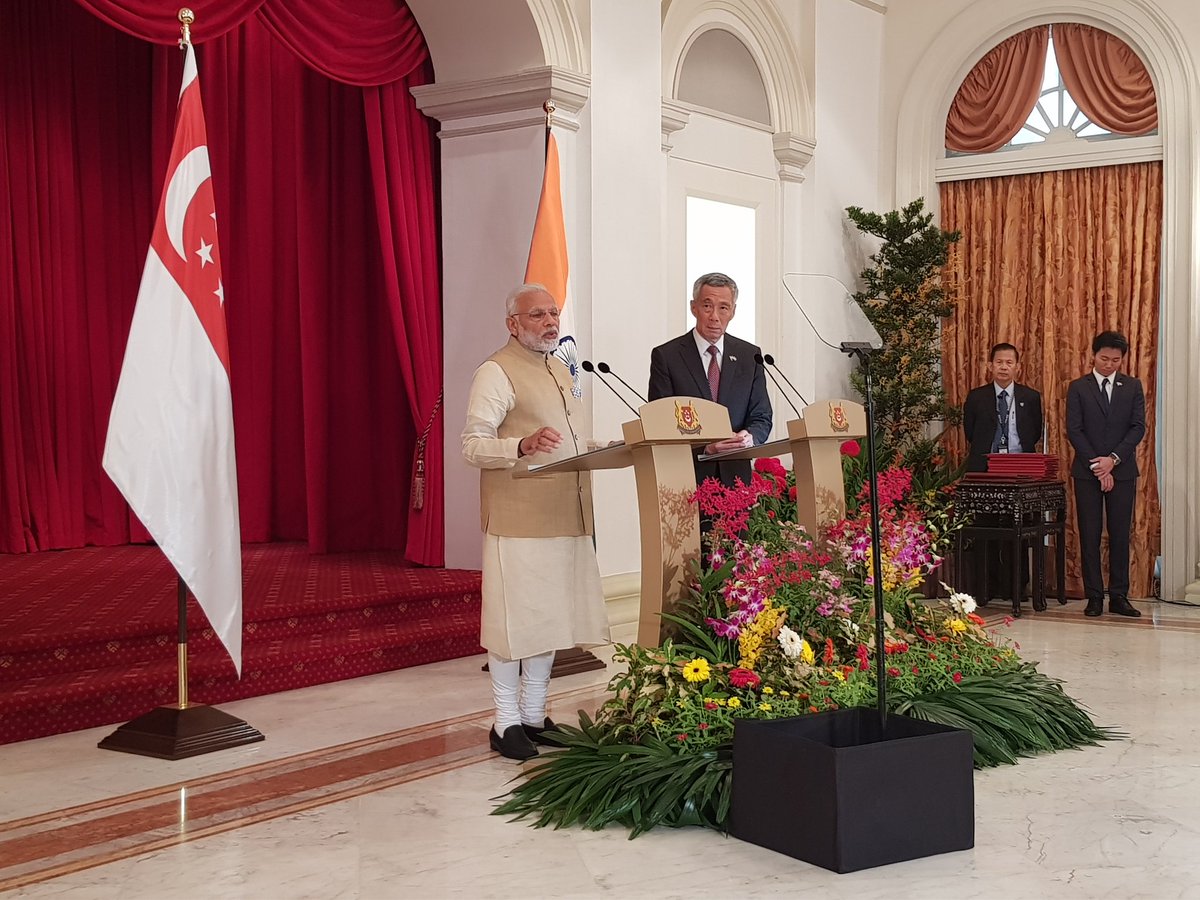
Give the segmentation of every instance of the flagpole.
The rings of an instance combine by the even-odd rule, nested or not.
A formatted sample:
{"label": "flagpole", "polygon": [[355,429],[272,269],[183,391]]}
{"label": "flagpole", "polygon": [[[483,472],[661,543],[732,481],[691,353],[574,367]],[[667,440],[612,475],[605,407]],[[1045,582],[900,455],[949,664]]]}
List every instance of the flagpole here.
{"label": "flagpole", "polygon": [[[177,705],[160,706],[122,725],[97,744],[100,748],[172,760],[194,756],[264,740],[264,735],[242,720],[207,704],[188,705],[188,654],[187,599],[190,589],[177,569]],[[185,7],[178,11],[181,34],[179,46],[185,53],[184,70],[193,64],[190,28],[196,19],[192,10]],[[202,598],[197,597],[202,607],[212,617]],[[145,300],[139,292],[138,309]]]}

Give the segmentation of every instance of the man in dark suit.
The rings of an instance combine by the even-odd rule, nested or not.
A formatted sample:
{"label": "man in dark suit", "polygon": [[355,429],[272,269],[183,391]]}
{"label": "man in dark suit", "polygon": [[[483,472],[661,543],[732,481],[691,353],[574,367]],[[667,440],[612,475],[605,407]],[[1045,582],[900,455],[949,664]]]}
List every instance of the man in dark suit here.
{"label": "man in dark suit", "polygon": [[1129,543],[1138,472],[1135,449],[1145,434],[1145,398],[1140,380],[1119,371],[1128,351],[1128,341],[1120,332],[1104,331],[1092,341],[1093,371],[1069,384],[1067,396],[1067,434],[1075,452],[1071,473],[1074,485],[1087,616],[1102,615],[1104,586],[1100,555],[1102,528],[1106,519],[1109,541],[1109,612],[1139,618],[1141,613],[1129,603]]}
{"label": "man in dark suit", "polygon": [[1038,391],[1014,381],[1020,369],[1019,352],[1011,343],[999,343],[991,348],[988,367],[992,382],[976,388],[968,394],[963,407],[963,427],[969,446],[966,471],[987,471],[987,453],[1003,452],[1008,453],[1034,452],[1042,436],[1043,420],[1041,395]]}
{"label": "man in dark suit", "polygon": [[[715,400],[728,408],[734,437],[702,448],[709,455],[767,442],[772,425],[772,411],[762,366],[754,361],[759,347],[725,333],[735,313],[738,290],[734,280],[720,273],[709,273],[696,280],[692,292],[691,311],[696,320],[695,329],[652,350],[648,397],[651,401],[668,396],[686,396]],[[712,476],[730,487],[739,479],[749,484],[751,468],[749,460],[704,462],[696,459],[697,483]]]}
{"label": "man in dark suit", "polygon": [[[1020,369],[1019,352],[1013,344],[1002,342],[994,345],[989,354],[988,373],[992,379],[991,383],[972,389],[963,404],[963,427],[969,447],[966,469],[970,471],[987,471],[987,453],[1010,453],[1033,452],[1042,436],[1043,420],[1041,395],[1038,391],[1014,381]],[[985,606],[992,596],[1006,596],[1011,581],[1003,576],[1011,570],[1011,549],[1001,543],[987,559],[988,578],[981,604]],[[1021,585],[1028,580],[1028,560],[1023,556],[1021,562]]]}

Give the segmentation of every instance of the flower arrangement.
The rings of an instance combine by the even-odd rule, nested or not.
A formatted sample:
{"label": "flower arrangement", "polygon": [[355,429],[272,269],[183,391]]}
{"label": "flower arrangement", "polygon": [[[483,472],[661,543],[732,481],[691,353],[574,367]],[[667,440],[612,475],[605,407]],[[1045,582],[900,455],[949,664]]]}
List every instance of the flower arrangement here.
{"label": "flower arrangement", "polygon": [[626,669],[609,683],[612,694],[593,720],[581,715],[579,728],[565,727],[557,737],[563,747],[530,771],[496,812],[530,818],[538,825],[624,823],[634,836],[657,825],[700,824],[723,829],[729,812],[732,734],[737,720],[797,716],[876,703],[878,670],[886,680],[889,705],[895,712],[972,730],[975,740],[975,762],[981,766],[1015,762],[1019,756],[1094,743],[1109,736],[1054,681],[1020,658],[1016,647],[985,625],[970,596],[951,591],[948,599],[928,603],[917,587],[940,566],[939,545],[945,538],[914,502],[911,472],[891,467],[878,478],[885,629],[883,659],[877,668],[870,531],[865,505],[822,535],[810,536],[796,524],[793,477],[775,460],[758,460],[749,483],[730,488],[710,479],[696,491],[696,503],[712,520],[707,567],[696,570],[688,601],[666,617],[676,626],[676,638],[657,647],[617,646],[614,656]]}

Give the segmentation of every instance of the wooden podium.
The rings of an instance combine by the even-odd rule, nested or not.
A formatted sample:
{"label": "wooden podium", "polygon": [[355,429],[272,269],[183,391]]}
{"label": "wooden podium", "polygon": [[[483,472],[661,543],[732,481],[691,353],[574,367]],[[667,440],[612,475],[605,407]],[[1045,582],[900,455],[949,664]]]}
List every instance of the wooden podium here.
{"label": "wooden podium", "polygon": [[544,465],[529,467],[528,474],[634,468],[638,499],[641,545],[641,592],[637,643],[648,647],[660,645],[662,632],[661,612],[670,611],[685,594],[689,564],[700,557],[699,514],[691,498],[696,488],[693,448],[733,436],[727,409],[715,402],[689,397],[667,397],[646,404],[638,409],[639,418],[623,425],[624,442]]}
{"label": "wooden podium", "polygon": [[864,406],[841,398],[812,403],[802,410],[802,418],[790,420],[787,424],[788,437],[752,447],[704,458],[711,460],[731,460],[781,456],[791,452],[797,492],[797,521],[809,534],[816,536],[821,529],[844,518],[846,506],[841,457],[841,444],[847,440],[866,437],[866,418]]}

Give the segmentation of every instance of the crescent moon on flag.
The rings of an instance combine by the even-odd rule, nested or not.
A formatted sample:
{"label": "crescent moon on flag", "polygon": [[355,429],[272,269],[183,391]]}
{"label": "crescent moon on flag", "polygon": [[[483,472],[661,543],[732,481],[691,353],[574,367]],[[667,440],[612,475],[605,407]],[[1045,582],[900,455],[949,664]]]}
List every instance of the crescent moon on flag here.
{"label": "crescent moon on flag", "polygon": [[205,181],[212,178],[206,145],[194,148],[185,155],[177,167],[167,188],[164,209],[166,232],[171,243],[181,259],[186,260],[186,251],[183,242],[183,230],[187,211],[193,199]]}

